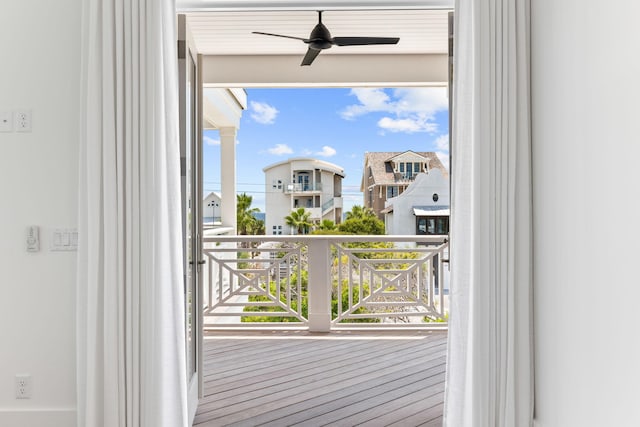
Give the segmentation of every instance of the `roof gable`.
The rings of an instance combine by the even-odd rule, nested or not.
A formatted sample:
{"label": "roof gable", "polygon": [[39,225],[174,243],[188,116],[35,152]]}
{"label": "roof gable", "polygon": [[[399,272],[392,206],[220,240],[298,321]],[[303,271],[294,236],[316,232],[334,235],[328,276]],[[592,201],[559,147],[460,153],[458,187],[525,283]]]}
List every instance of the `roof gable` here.
{"label": "roof gable", "polygon": [[428,161],[428,157],[409,150],[395,155],[386,160],[388,162],[424,162]]}
{"label": "roof gable", "polygon": [[361,191],[365,191],[369,186],[376,185],[389,185],[396,184],[396,182],[391,161],[398,162],[400,160],[406,162],[426,162],[428,170],[438,169],[442,172],[443,176],[448,177],[448,172],[438,157],[435,152],[414,152],[410,150],[402,152],[369,152],[365,153],[363,172],[361,183]]}

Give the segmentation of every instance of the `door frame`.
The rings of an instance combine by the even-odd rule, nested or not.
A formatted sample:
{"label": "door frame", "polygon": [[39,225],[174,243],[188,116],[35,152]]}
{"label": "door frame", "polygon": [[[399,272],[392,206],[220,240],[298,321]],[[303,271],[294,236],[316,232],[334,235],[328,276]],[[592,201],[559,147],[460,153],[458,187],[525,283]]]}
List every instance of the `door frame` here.
{"label": "door frame", "polygon": [[[199,401],[203,393],[202,385],[203,381],[202,369],[203,317],[201,308],[202,294],[202,231],[202,218],[203,214],[202,203],[202,99],[203,91],[201,67],[202,57],[197,54],[184,14],[178,14],[177,19],[178,36],[177,45],[179,81],[179,119],[181,162],[183,218],[183,244],[185,276],[185,297],[190,289],[191,301],[185,299],[185,358],[189,357],[189,327],[187,317],[191,309],[191,332],[194,342],[192,349],[193,373],[186,371],[189,424],[193,424]],[[188,254],[186,242],[191,241]],[[187,108],[187,101],[192,105]],[[188,360],[186,366],[190,366]]]}

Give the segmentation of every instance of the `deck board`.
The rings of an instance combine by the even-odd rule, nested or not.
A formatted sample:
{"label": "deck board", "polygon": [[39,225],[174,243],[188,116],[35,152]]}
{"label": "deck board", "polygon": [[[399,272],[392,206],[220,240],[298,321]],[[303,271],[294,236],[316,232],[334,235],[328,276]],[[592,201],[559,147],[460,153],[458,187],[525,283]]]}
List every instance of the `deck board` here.
{"label": "deck board", "polygon": [[205,396],[201,399],[194,424],[199,427],[220,426],[346,426],[395,426],[441,425],[444,389],[447,331],[384,331],[343,331],[327,334],[272,332],[209,332],[205,338],[204,359],[204,384]]}

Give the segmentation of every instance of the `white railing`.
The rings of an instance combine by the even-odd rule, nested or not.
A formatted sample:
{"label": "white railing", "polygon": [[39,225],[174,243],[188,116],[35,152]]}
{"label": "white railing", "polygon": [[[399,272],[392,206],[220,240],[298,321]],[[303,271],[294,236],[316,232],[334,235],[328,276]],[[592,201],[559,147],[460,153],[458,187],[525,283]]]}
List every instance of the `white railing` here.
{"label": "white railing", "polygon": [[289,183],[285,185],[284,192],[287,193],[300,193],[309,192],[322,191],[322,183],[302,183],[292,182],[294,183]]}
{"label": "white railing", "polygon": [[323,214],[328,210],[334,207],[334,198],[331,198],[331,199],[322,204],[322,209],[321,209]]}
{"label": "white railing", "polygon": [[204,237],[205,270],[205,316],[215,318],[215,326],[241,325],[262,326],[284,325],[304,327],[312,331],[326,331],[350,324],[373,323],[377,326],[405,324],[416,326],[446,326],[449,308],[448,279],[448,244],[444,236],[222,236]]}

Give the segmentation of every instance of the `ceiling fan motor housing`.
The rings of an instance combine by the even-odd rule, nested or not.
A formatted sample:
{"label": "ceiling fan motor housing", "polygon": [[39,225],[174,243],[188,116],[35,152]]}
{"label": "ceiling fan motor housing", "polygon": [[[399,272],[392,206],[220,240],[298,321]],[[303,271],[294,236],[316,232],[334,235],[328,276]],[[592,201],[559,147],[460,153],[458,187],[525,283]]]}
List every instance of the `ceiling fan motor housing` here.
{"label": "ceiling fan motor housing", "polygon": [[332,47],[332,40],[330,32],[324,24],[320,23],[315,26],[310,35],[309,39],[309,44],[312,48],[320,50],[327,49]]}

